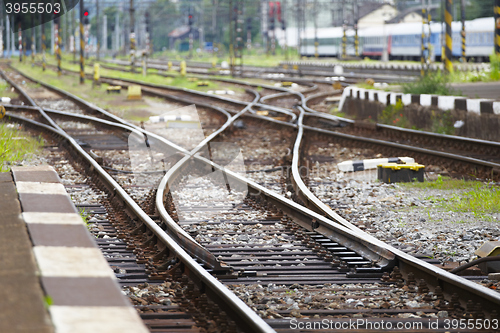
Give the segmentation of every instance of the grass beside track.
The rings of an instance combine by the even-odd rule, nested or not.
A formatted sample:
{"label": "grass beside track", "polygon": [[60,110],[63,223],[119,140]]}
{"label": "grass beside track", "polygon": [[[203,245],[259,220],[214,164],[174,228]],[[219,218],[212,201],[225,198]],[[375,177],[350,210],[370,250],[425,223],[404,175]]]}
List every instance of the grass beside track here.
{"label": "grass beside track", "polygon": [[[173,87],[184,88],[205,92],[212,90],[218,90],[225,89],[217,82],[208,80],[208,86],[199,86],[197,81],[190,82],[187,77],[181,77],[175,72],[170,72],[175,77],[166,77],[155,75],[150,75],[159,72],[154,69],[148,69],[148,75],[144,77],[139,69],[134,73],[125,72],[107,69],[100,67],[100,76],[112,77],[118,79],[128,79],[140,81],[153,84],[175,86]],[[79,65],[71,62],[62,60],[62,68],[75,71],[79,71]],[[85,74],[93,74],[93,66],[85,66]],[[123,66],[120,66],[106,63],[105,66],[115,67],[118,69],[123,69]],[[55,59],[49,59],[48,63],[52,65],[56,65]],[[233,88],[234,92],[244,92],[244,90],[240,88]],[[27,64],[22,65],[14,62],[15,67],[21,68]],[[47,69],[46,72],[54,72],[54,69]],[[90,79],[86,81],[90,84]],[[31,68],[30,66],[24,68]]]}
{"label": "grass beside track", "polygon": [[[43,72],[41,67],[36,66],[32,67],[30,62],[21,63],[17,62],[12,62],[14,67],[34,78],[69,92],[83,99],[88,100],[102,108],[119,116],[127,120],[136,122],[147,121],[151,115],[159,115],[171,109],[171,106],[167,105],[164,100],[159,98],[146,96],[139,100],[127,100],[127,94],[122,91],[120,94],[107,94],[108,83],[93,87],[91,80],[86,80],[82,86],[79,82],[79,76],[72,74],[58,76],[56,71],[48,68]],[[165,85],[169,85],[169,78],[165,78],[153,75],[147,76],[147,80],[140,74],[125,73],[109,70],[105,70],[100,73],[117,78],[127,78]],[[196,85],[196,82],[190,82],[183,78],[175,78],[173,82],[181,82],[185,87],[192,88]],[[64,63],[62,68],[75,69],[76,66],[69,63]],[[211,89],[216,89],[220,86],[213,82]],[[91,68],[86,68],[86,72],[91,72]],[[202,87],[206,89],[211,87]]]}
{"label": "grass beside track", "polygon": [[446,210],[456,212],[466,212],[473,213],[476,218],[488,219],[486,214],[492,214],[500,212],[500,186],[485,183],[478,181],[472,181],[444,178],[439,175],[436,181],[428,181],[421,183],[417,182],[411,183],[402,183],[399,185],[410,190],[414,188],[424,190],[429,189],[442,190],[450,193],[440,198],[429,196],[426,198],[434,201],[440,207]]}
{"label": "grass beside track", "polygon": [[0,172],[6,172],[10,170],[10,165],[14,165],[19,162],[25,159],[30,159],[30,157],[39,152],[44,143],[43,138],[34,138],[28,135],[15,125],[6,123],[0,123]]}

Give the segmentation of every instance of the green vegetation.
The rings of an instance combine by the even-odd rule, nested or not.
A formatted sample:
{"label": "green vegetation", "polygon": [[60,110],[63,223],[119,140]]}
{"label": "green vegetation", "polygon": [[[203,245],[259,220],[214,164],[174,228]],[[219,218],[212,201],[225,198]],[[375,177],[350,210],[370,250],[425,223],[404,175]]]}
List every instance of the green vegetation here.
{"label": "green vegetation", "polygon": [[418,182],[408,183],[400,183],[399,185],[403,187],[411,188],[426,189],[451,190],[455,190],[468,189],[472,186],[477,185],[482,183],[478,181],[467,181],[463,179],[452,179],[448,177],[443,177],[440,174],[435,181]]}
{"label": "green vegetation", "polygon": [[90,227],[89,218],[85,210],[86,209],[80,208],[79,210],[79,214],[83,221],[86,227],[90,230]]}
{"label": "green vegetation", "polygon": [[377,118],[380,123],[387,124],[402,127],[409,127],[409,123],[403,112],[404,106],[401,100],[398,100],[395,105],[389,105],[383,110],[381,115]]}
{"label": "green vegetation", "polygon": [[9,165],[16,161],[20,161],[24,159],[29,159],[34,154],[38,152],[43,144],[43,139],[40,137],[37,139],[31,137],[19,129],[18,129],[11,124],[0,123],[0,172],[10,171]]}
{"label": "green vegetation", "polygon": [[54,301],[53,303],[53,298],[51,296],[47,295],[45,295],[43,299],[45,308],[47,309],[52,305],[53,305]]}
{"label": "green vegetation", "polygon": [[471,189],[460,194],[456,194],[451,197],[447,203],[443,203],[446,209],[459,212],[472,212],[477,217],[483,217],[484,214],[500,212],[500,188],[481,184],[474,184]]}
{"label": "green vegetation", "polygon": [[454,190],[455,194],[448,195],[440,198],[429,196],[424,199],[431,200],[437,203],[439,207],[455,212],[469,212],[473,213],[475,217],[486,219],[493,221],[490,216],[484,216],[487,214],[495,213],[500,211],[500,187],[488,184],[478,181],[470,181],[444,178],[439,175],[437,180],[428,182],[418,183],[401,183],[400,186],[410,189],[412,188],[423,189],[433,189],[449,191]]}
{"label": "green vegetation", "polygon": [[439,71],[435,73],[429,73],[418,79],[417,81],[408,83],[402,85],[404,93],[415,94],[423,94],[446,95],[460,95],[458,92],[451,88],[450,83],[450,78]]}
{"label": "green vegetation", "polygon": [[[167,77],[156,75],[157,71],[155,70],[148,70],[149,75],[145,76],[142,75],[142,71],[138,69],[135,73],[125,72],[111,69],[107,69],[100,67],[100,74],[102,76],[120,79],[128,79],[153,84],[162,85],[166,85],[200,91],[218,90],[223,88],[219,82],[210,80],[208,86],[197,86],[197,82],[188,80],[189,77],[182,77],[176,72],[166,72],[173,77]],[[33,70],[30,65],[13,64],[17,67],[27,73],[34,76],[32,73],[42,74],[41,69],[36,67]],[[79,71],[79,65],[67,61],[63,61],[62,64],[63,69]],[[89,74],[93,74],[93,66],[85,66],[85,73]],[[53,81],[52,85],[65,89],[64,86],[57,82]],[[244,88],[234,88],[235,92],[244,92]],[[41,79],[45,82],[50,83],[43,77],[36,76],[37,79]],[[55,60],[51,59],[47,62],[50,64],[55,64]],[[52,70],[48,70],[44,73],[56,73]],[[58,81],[59,77],[50,74],[55,79]],[[119,66],[109,66],[111,67],[124,68]],[[90,83],[90,80],[86,81]]]}
{"label": "green vegetation", "polygon": [[490,55],[490,78],[493,80],[500,80],[500,55],[493,53],[494,54]]}
{"label": "green vegetation", "polygon": [[[244,64],[250,66],[258,66],[269,67],[278,66],[280,62],[288,60],[296,60],[298,57],[297,50],[289,47],[287,56],[283,49],[279,49],[279,44],[276,50],[276,55],[267,54],[262,50],[257,50],[245,51],[243,58]],[[219,54],[219,56],[208,53],[199,53],[193,52],[192,57],[189,57],[189,51],[182,52],[172,51],[164,51],[159,53],[155,54],[155,58],[179,60],[185,60],[211,63],[215,61],[216,64],[220,65],[223,60],[229,63],[229,58],[227,54]]]}
{"label": "green vegetation", "polygon": [[0,79],[0,96],[3,97],[17,98],[18,96],[17,94],[5,80]]}
{"label": "green vegetation", "polygon": [[448,109],[447,111],[440,112],[439,116],[435,116],[435,111],[432,111],[432,122],[430,130],[431,132],[443,134],[447,134],[451,135],[455,133],[453,118],[451,113]]}
{"label": "green vegetation", "polygon": [[487,82],[496,81],[500,80],[500,57],[494,53],[490,57],[490,71],[484,71],[486,70],[478,71],[466,71],[468,72],[460,71],[456,71],[449,75],[449,81],[454,83],[477,82]]}

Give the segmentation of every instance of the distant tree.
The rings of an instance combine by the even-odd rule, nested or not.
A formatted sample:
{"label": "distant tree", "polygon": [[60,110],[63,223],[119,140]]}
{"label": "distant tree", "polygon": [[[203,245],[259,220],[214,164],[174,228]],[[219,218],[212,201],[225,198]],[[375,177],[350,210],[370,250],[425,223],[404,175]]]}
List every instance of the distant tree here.
{"label": "distant tree", "polygon": [[169,39],[168,34],[177,27],[187,23],[182,20],[183,19],[176,4],[168,0],[158,0],[151,4],[149,8],[151,27],[152,40],[154,51],[162,50],[163,47],[169,48]]}
{"label": "distant tree", "polygon": [[466,17],[468,20],[483,17],[490,17],[494,16],[494,0],[467,0],[468,4],[466,7]]}

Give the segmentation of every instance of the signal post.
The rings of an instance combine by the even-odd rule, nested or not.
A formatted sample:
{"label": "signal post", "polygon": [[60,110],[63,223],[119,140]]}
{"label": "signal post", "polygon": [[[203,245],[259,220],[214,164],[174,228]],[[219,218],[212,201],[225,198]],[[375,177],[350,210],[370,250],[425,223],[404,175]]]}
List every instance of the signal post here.
{"label": "signal post", "polygon": [[500,55],[500,0],[495,0],[494,12],[495,22],[495,34],[494,38],[495,52],[499,57]]}

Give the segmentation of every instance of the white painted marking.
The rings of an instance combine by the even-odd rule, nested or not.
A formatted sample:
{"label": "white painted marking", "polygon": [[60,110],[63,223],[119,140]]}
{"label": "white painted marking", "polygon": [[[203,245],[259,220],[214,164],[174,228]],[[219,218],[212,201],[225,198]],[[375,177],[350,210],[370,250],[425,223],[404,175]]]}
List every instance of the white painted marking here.
{"label": "white painted marking", "polygon": [[[377,159],[368,159],[362,160],[363,164],[363,169],[365,170],[372,169],[376,169],[378,165],[385,163],[388,163],[389,159],[387,158],[379,158]],[[337,168],[338,167],[340,171],[346,172],[350,172],[354,171],[354,168],[353,163],[359,161],[355,161],[349,160],[351,161],[345,161],[337,164]],[[398,158],[407,163],[415,163],[414,159],[410,157],[398,157]]]}
{"label": "white painted marking", "polygon": [[397,93],[391,93],[390,96],[390,103],[391,105],[395,105],[397,101],[396,100]]}
{"label": "white painted marking", "polygon": [[438,96],[438,108],[442,110],[450,110],[454,109],[456,96]]}
{"label": "white painted marking", "polygon": [[145,333],[149,332],[142,322],[137,312],[132,307],[106,307],[62,306],[50,306],[49,310],[53,323],[55,327],[56,333],[86,333],[90,332],[95,333]]}
{"label": "white painted marking", "polygon": [[361,100],[364,100],[365,99],[365,95],[366,89],[361,89],[359,90],[360,94],[359,92],[360,96],[359,94]]}
{"label": "white painted marking", "polygon": [[370,101],[374,101],[375,99],[375,95],[374,97],[375,91],[373,90],[367,90],[369,91],[369,95],[368,96]]}
{"label": "white painted marking", "polygon": [[23,212],[22,214],[23,218],[26,223],[39,224],[64,224],[79,225],[83,224],[83,221],[79,214],[73,213],[51,213],[29,212]]}
{"label": "white painted marking", "polygon": [[499,115],[500,113],[500,102],[494,102],[493,105],[493,110],[494,114]]}
{"label": "white painted marking", "polygon": [[378,101],[384,104],[385,106],[387,99],[387,95],[390,93],[383,91],[377,91],[378,95]]}
{"label": "white painted marking", "polygon": [[480,102],[483,100],[481,99],[468,99],[466,100],[467,106],[467,110],[468,112],[472,112],[478,114],[480,114]]}
{"label": "white painted marking", "polygon": [[[364,170],[370,169],[376,169],[378,165],[385,163],[389,163],[389,159],[387,158],[381,158],[377,159],[371,159],[363,160]],[[413,163],[415,162],[413,158],[409,157],[397,157],[406,163]]]}
{"label": "white painted marking", "polygon": [[41,276],[66,277],[106,277],[115,278],[115,275],[102,255],[101,251],[97,248],[67,247],[35,246],[33,249],[35,257],[41,272]]}
{"label": "white painted marking", "polygon": [[403,94],[402,97],[402,101],[404,105],[410,105],[411,103],[411,96],[413,95],[409,94]]}
{"label": "white painted marking", "polygon": [[51,194],[68,195],[63,185],[59,183],[53,183],[31,182],[24,182],[20,181],[16,182],[16,186],[18,193],[24,193],[47,194]]}
{"label": "white painted marking", "polygon": [[347,172],[352,172],[354,170],[353,167],[353,161],[345,161],[338,164],[337,165],[340,171]]}
{"label": "white painted marking", "polygon": [[346,87],[344,90],[339,103],[339,107],[338,110],[341,111],[342,111],[344,103],[345,103],[345,99],[349,96],[352,89],[352,87]]}
{"label": "white painted marking", "polygon": [[426,94],[421,94],[420,97],[420,104],[423,106],[431,106],[432,102],[432,95]]}

